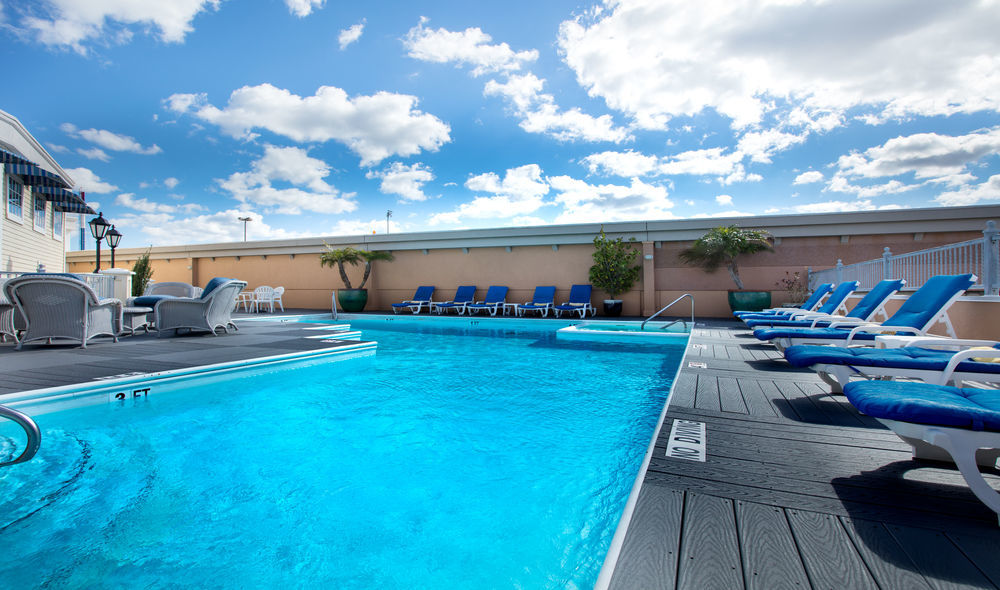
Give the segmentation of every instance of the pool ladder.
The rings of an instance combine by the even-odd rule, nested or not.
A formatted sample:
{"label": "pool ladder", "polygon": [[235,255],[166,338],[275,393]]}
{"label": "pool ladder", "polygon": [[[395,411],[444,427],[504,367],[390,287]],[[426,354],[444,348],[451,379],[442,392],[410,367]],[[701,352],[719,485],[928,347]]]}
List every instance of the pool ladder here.
{"label": "pool ladder", "polygon": [[[643,330],[646,323],[657,317],[669,308],[680,301],[685,298],[689,298],[691,302],[690,315],[690,321],[692,328],[694,325],[694,297],[689,293],[685,293],[673,301],[668,304],[658,311],[642,322],[640,329]],[[682,318],[678,318],[664,325],[659,329],[664,329],[676,323],[681,322],[685,325],[685,330],[688,330],[687,321]]]}
{"label": "pool ladder", "polygon": [[33,457],[39,448],[41,440],[41,433],[36,423],[27,415],[7,407],[0,405],[0,417],[7,418],[13,421],[23,428],[27,436],[27,441],[25,449],[17,458],[11,461],[0,462],[0,467],[21,463],[28,461]]}

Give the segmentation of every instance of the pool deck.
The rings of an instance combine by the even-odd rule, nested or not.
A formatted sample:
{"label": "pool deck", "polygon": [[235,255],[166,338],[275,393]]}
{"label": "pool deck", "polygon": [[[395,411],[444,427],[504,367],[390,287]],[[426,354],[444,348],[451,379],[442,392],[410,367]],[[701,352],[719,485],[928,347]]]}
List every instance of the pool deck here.
{"label": "pool deck", "polygon": [[[956,468],[911,460],[909,447],[875,421],[856,412],[842,396],[833,396],[812,372],[790,369],[772,347],[759,343],[736,322],[706,320],[694,330],[638,499],[610,584],[612,589],[691,588],[801,588],[1000,588],[1000,528],[994,515],[971,494]],[[27,346],[17,353],[11,343],[0,343],[0,405],[7,393],[79,383],[139,372],[157,372],[337,346],[313,339],[302,324],[274,322],[240,322],[240,332],[224,336],[201,335],[159,338],[154,334],[125,337],[118,344],[98,338],[84,349],[74,346]],[[707,428],[707,459],[705,463],[665,457],[666,439],[675,418],[703,422]],[[990,483],[1000,488],[1000,472],[994,471]]]}
{"label": "pool deck", "polygon": [[[860,414],[841,396],[835,396],[811,371],[789,368],[775,348],[759,342],[738,322],[710,321],[697,326],[688,345],[687,357],[672,391],[670,403],[610,585],[612,589],[685,588],[880,588],[884,589],[993,588],[1000,586],[1000,529],[996,515],[975,498],[956,469],[943,464],[912,460],[909,447],[872,418]],[[665,457],[666,442],[674,419],[704,422],[707,430],[705,463]],[[1000,472],[992,470],[991,483],[997,489]]]}

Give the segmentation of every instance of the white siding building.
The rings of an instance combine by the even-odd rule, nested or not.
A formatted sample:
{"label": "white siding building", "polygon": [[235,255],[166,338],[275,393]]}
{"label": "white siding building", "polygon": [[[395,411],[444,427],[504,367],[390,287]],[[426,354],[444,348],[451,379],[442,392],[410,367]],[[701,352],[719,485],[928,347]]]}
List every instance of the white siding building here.
{"label": "white siding building", "polygon": [[27,272],[39,270],[62,273],[65,269],[65,254],[72,231],[80,222],[78,214],[92,214],[81,197],[68,190],[73,184],[73,180],[14,116],[0,110],[0,175],[3,209],[0,213],[0,272]]}

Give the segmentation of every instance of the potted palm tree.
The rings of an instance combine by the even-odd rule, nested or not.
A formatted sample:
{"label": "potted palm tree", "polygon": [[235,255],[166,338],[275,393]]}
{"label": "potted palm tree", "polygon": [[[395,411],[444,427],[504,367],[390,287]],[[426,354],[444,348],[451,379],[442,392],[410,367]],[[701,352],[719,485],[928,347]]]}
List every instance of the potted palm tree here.
{"label": "potted palm tree", "polygon": [[601,232],[594,240],[595,250],[593,254],[594,265],[589,269],[589,279],[592,285],[604,291],[609,295],[610,299],[604,300],[604,314],[608,316],[619,316],[622,311],[622,300],[617,299],[618,295],[631,289],[638,277],[641,269],[640,264],[634,264],[638,253],[631,243],[627,243],[620,237],[613,240],[607,238],[602,228]]}
{"label": "potted palm tree", "polygon": [[[367,303],[368,295],[365,285],[371,273],[371,262],[376,261],[391,261],[395,258],[389,251],[369,251],[361,250],[348,246],[344,248],[335,249],[326,243],[327,251],[320,255],[321,266],[337,266],[342,280],[347,289],[338,290],[337,295],[338,304],[342,310],[350,312],[362,311]],[[363,260],[365,264],[363,277],[359,288],[354,289],[344,267],[345,263],[357,267]]]}
{"label": "potted palm tree", "polygon": [[707,272],[713,272],[722,266],[726,267],[738,290],[728,290],[729,304],[733,311],[741,310],[758,311],[771,306],[771,291],[746,291],[739,273],[738,258],[743,255],[766,251],[774,251],[771,242],[772,237],[766,230],[741,228],[736,225],[716,227],[694,242],[692,246],[680,252],[679,256],[685,263],[703,268]]}

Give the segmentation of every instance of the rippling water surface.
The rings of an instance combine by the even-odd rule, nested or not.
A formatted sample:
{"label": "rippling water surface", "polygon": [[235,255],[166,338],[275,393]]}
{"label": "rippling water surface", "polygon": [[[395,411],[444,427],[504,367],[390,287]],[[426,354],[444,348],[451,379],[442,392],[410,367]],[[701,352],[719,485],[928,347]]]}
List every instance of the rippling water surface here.
{"label": "rippling water surface", "polygon": [[[228,588],[590,588],[594,582],[680,360],[682,348],[562,343],[550,332],[527,330],[485,332],[362,321],[351,324],[379,343],[376,356],[293,369],[287,367],[206,384],[129,403],[103,405],[38,416],[44,443],[34,461],[0,470],[0,588],[155,587]],[[16,436],[8,424],[0,427],[0,455]]]}

